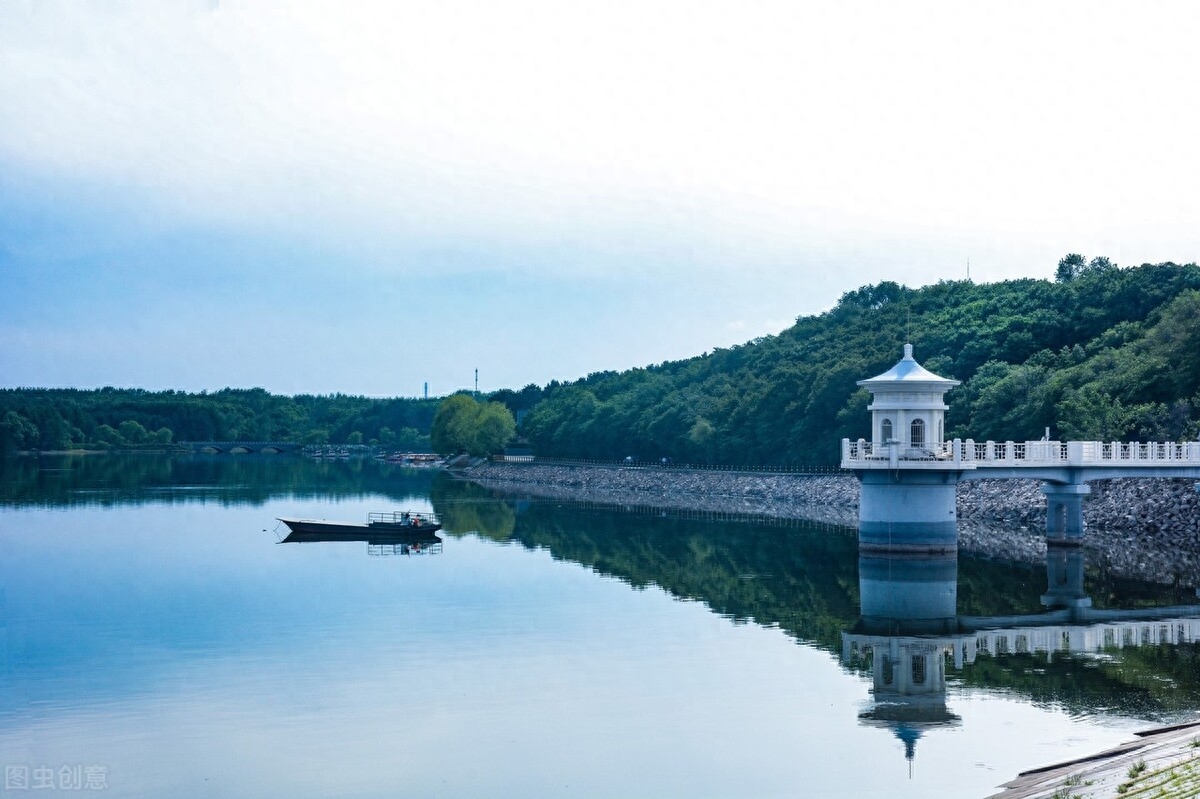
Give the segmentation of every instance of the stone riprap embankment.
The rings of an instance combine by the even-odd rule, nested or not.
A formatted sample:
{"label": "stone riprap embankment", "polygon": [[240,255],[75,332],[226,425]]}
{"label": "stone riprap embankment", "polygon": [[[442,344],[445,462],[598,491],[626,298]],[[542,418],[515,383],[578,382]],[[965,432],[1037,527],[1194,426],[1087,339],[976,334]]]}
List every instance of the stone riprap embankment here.
{"label": "stone riprap embankment", "polygon": [[[807,475],[620,466],[585,466],[526,463],[485,463],[460,472],[464,477],[493,488],[555,498],[670,507],[804,519],[820,523],[856,527],[860,486],[852,475],[841,473]],[[1182,579],[1191,584],[1200,580],[1200,497],[1190,480],[1148,479],[1122,479],[1091,482],[1092,494],[1084,505],[1088,557],[1118,574],[1164,582]],[[959,545],[965,550],[1008,559],[1036,561],[1043,557],[1046,502],[1037,480],[982,480],[958,484]]]}
{"label": "stone riprap embankment", "polygon": [[[1200,583],[1200,495],[1195,491],[1195,481],[1171,479],[1115,479],[1090,482],[1091,493],[1084,502],[1085,540],[1090,560],[1118,574],[1161,582],[1183,580],[1188,584]],[[984,480],[959,483],[957,499],[961,543],[966,549],[988,551],[987,539],[998,529],[1027,531],[1027,537],[1043,549],[1047,505],[1038,480]]]}
{"label": "stone riprap embankment", "polygon": [[489,463],[468,470],[463,475],[474,481],[494,487],[520,485],[522,490],[542,496],[610,501],[617,504],[655,505],[700,510],[808,519],[816,522],[851,527],[857,524],[858,487],[855,478],[840,474],[805,475],[677,469],[673,468],[607,466],[569,466],[534,464]]}

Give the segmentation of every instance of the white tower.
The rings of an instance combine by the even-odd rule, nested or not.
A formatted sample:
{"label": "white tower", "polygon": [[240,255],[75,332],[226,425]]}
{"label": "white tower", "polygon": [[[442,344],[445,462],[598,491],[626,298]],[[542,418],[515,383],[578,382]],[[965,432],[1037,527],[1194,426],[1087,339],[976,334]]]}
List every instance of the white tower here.
{"label": "white tower", "polygon": [[859,509],[859,548],[895,552],[949,552],[957,548],[956,498],[955,487],[964,467],[960,442],[945,443],[945,392],[961,383],[929,372],[913,359],[912,344],[904,344],[904,357],[886,372],[857,383],[872,392],[872,442],[842,440],[843,453],[842,466],[853,471],[861,482]]}
{"label": "white tower", "polygon": [[944,440],[945,392],[954,387],[960,385],[960,381],[944,378],[930,372],[913,359],[912,344],[905,344],[903,358],[887,371],[875,377],[859,381],[858,385],[866,388],[873,394],[873,402],[868,408],[872,413],[872,440],[877,448],[893,442],[898,444],[902,456],[909,450],[921,450],[940,445]]}

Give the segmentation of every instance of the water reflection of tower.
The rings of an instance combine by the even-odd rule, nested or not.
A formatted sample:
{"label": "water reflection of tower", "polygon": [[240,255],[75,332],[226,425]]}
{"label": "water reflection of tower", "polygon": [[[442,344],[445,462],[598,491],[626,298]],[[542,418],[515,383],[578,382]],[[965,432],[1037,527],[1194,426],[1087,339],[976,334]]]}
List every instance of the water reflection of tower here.
{"label": "water reflection of tower", "polygon": [[927,730],[959,724],[959,718],[946,707],[946,655],[953,650],[956,664],[960,665],[964,646],[957,644],[957,555],[916,556],[864,554],[859,557],[860,620],[853,630],[843,634],[843,662],[869,662],[872,676],[872,699],[869,707],[859,714],[861,723],[888,729],[902,742],[911,771],[917,741]]}
{"label": "water reflection of tower", "polygon": [[980,654],[998,658],[1014,654],[1042,654],[1049,662],[1058,652],[1111,658],[1113,650],[1128,647],[1174,645],[1200,642],[1200,604],[1113,610],[1095,610],[1084,591],[1085,552],[1077,545],[1048,546],[1046,558],[1047,588],[1040,601],[1049,609],[1035,614],[977,617],[956,615],[957,557],[944,555],[916,556],[859,549],[861,616],[853,629],[842,634],[844,664],[871,667],[873,699],[859,717],[862,723],[889,729],[903,744],[911,768],[917,741],[928,730],[958,724],[960,719],[946,707],[946,671],[950,663],[957,670],[974,663]]}

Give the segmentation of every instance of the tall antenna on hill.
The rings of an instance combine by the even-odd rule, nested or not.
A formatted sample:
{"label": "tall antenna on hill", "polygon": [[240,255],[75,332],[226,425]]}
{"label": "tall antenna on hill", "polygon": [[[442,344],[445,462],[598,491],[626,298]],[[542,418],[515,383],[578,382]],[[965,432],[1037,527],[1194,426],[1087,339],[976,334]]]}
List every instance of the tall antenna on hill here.
{"label": "tall antenna on hill", "polygon": [[479,393],[478,384],[478,367],[474,371],[474,394],[477,398]]}

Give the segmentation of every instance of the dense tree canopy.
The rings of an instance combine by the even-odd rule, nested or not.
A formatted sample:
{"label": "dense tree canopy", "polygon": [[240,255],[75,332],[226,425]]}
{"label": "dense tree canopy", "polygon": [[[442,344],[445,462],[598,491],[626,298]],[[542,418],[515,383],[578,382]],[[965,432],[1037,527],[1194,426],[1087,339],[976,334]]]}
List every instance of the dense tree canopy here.
{"label": "dense tree canopy", "polygon": [[918,359],[932,371],[964,382],[949,394],[948,437],[1021,441],[1040,438],[1048,425],[1057,437],[1169,440],[1197,435],[1200,398],[1200,266],[1168,263],[1121,269],[1106,258],[1064,257],[1056,282],[1029,279],[990,284],[955,281],[912,289],[888,281],[849,292],[827,313],[801,318],[783,333],[690,359],[619,372],[597,373],[567,385],[549,387],[521,428],[539,455],[608,458],[634,457],[748,465],[826,465],[837,461],[839,439],[869,435],[868,395],[854,381],[883,372],[899,358],[902,344],[911,337]]}
{"label": "dense tree canopy", "polygon": [[1020,441],[1040,438],[1047,426],[1060,438],[1175,440],[1200,433],[1200,266],[1168,263],[1121,268],[1106,258],[1071,254],[1061,259],[1055,281],[1027,279],[988,284],[954,281],[913,289],[889,281],[847,292],[831,311],[801,318],[783,333],[689,359],[623,371],[595,373],[575,382],[495,392],[485,404],[465,395],[445,400],[464,416],[433,432],[439,400],[373,399],[341,395],[282,397],[255,389],[196,394],[106,388],[95,391],[56,389],[0,389],[0,453],[29,448],[160,446],[165,442],[250,439],[342,444],[357,441],[408,450],[429,448],[431,431],[439,451],[490,454],[507,444],[514,415],[525,438],[540,455],[619,459],[626,457],[753,466],[828,465],[837,462],[839,440],[869,435],[868,395],[854,381],[883,372],[896,361],[907,339],[927,369],[963,382],[948,395],[947,437]]}
{"label": "dense tree canopy", "polygon": [[0,389],[0,454],[23,449],[63,450],[74,447],[128,448],[161,446],[178,441],[292,441],[315,444],[375,443],[389,448],[427,451],[429,430],[438,400],[376,399],[343,395],[289,397],[271,394],[262,389],[225,389],[210,394],[109,388],[94,390],[58,389]]}
{"label": "dense tree canopy", "polygon": [[505,404],[493,401],[479,403],[471,395],[460,393],[446,398],[440,405],[434,417],[431,435],[434,451],[444,454],[468,453],[477,456],[487,456],[500,452],[515,435],[516,426],[513,414]]}

